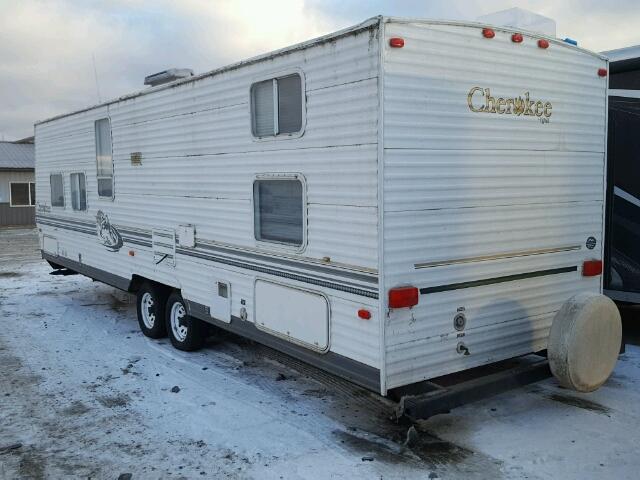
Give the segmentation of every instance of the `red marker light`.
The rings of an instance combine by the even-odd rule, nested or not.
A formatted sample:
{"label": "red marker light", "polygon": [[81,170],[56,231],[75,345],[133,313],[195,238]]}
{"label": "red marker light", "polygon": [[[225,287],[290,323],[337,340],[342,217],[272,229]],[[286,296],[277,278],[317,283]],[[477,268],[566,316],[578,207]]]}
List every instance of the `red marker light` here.
{"label": "red marker light", "polygon": [[549,43],[546,39],[539,39],[537,43],[538,47],[542,49],[546,49],[548,48],[550,44]]}
{"label": "red marker light", "polygon": [[371,312],[365,309],[361,309],[356,313],[358,313],[358,317],[365,320],[369,320],[371,317]]}
{"label": "red marker light", "polygon": [[517,43],[522,43],[523,41],[523,35],[519,33],[514,33],[511,37],[512,42]]}
{"label": "red marker light", "polygon": [[389,290],[389,308],[405,308],[417,305],[419,300],[419,290],[415,287],[408,286],[410,287],[400,287]]}
{"label": "red marker light", "polygon": [[492,29],[488,28],[484,28],[482,31],[482,35],[486,38],[490,39],[495,37],[495,31]]}
{"label": "red marker light", "polygon": [[607,71],[605,68],[600,68],[598,71],[598,76],[602,77],[606,77],[608,72]]}
{"label": "red marker light", "polygon": [[135,251],[131,250],[129,250],[128,255],[133,257],[134,255],[135,257]]}
{"label": "red marker light", "polygon": [[603,270],[603,264],[602,260],[588,260],[583,263],[582,276],[589,277],[601,275]]}
{"label": "red marker light", "polygon": [[397,37],[390,38],[389,45],[393,48],[400,48],[404,47],[405,42],[403,38]]}

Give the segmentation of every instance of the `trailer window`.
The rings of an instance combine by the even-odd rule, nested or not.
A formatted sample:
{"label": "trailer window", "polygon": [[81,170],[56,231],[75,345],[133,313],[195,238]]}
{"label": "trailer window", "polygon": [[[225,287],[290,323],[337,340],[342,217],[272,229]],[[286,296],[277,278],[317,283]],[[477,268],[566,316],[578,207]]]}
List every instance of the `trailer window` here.
{"label": "trailer window", "polygon": [[297,246],[301,246],[303,242],[303,189],[301,181],[297,179],[270,179],[268,180],[255,180],[254,185],[254,210],[255,236],[257,240],[289,244]]}
{"label": "trailer window", "polygon": [[70,176],[71,192],[72,208],[73,210],[82,211],[86,210],[86,188],[85,173],[72,173]]}
{"label": "trailer window", "polygon": [[302,80],[300,74],[295,74],[264,81],[253,84],[251,91],[252,119],[252,127],[254,136],[259,137],[273,136],[296,133],[302,129],[302,104],[303,100],[302,91]]}
{"label": "trailer window", "polygon": [[113,167],[112,148],[111,127],[109,118],[106,118],[95,121],[95,128],[96,159],[97,165],[97,182],[98,196],[112,198],[113,196]]}
{"label": "trailer window", "polygon": [[12,207],[35,206],[35,184],[31,182],[10,182],[10,206]]}
{"label": "trailer window", "polygon": [[64,207],[64,192],[63,179],[62,174],[51,174],[50,177],[51,203],[52,206],[57,207]]}

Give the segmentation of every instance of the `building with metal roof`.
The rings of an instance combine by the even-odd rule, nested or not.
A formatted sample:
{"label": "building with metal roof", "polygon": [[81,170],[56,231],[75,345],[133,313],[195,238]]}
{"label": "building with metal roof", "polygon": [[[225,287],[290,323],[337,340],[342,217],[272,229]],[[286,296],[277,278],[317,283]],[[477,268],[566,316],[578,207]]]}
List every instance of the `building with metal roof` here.
{"label": "building with metal roof", "polygon": [[32,137],[14,142],[0,141],[0,228],[8,226],[29,226],[35,224],[35,151]]}

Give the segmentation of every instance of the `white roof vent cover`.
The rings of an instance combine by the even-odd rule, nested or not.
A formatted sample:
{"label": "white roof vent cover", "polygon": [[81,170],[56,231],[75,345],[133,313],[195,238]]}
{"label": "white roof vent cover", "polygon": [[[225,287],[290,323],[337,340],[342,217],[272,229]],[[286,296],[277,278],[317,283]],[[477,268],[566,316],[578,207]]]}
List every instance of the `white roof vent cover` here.
{"label": "white roof vent cover", "polygon": [[551,37],[556,37],[556,22],[552,19],[518,7],[500,11],[478,17],[476,21],[490,25],[508,27],[541,34]]}
{"label": "white roof vent cover", "polygon": [[144,84],[151,86],[155,86],[171,82],[180,79],[187,78],[193,76],[193,70],[187,69],[172,68],[172,69],[165,70],[145,77]]}

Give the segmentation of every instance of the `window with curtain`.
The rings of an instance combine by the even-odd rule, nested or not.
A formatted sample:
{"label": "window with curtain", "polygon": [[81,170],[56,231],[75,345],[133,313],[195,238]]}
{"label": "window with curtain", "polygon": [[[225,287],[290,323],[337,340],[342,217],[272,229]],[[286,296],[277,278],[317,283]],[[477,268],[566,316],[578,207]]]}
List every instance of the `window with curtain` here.
{"label": "window with curtain", "polygon": [[297,133],[302,129],[302,112],[303,108],[302,81],[300,74],[294,74],[255,83],[251,89],[252,121],[253,134],[257,137],[263,137]]}
{"label": "window with curtain", "polygon": [[62,174],[51,174],[50,177],[51,203],[52,207],[64,207],[64,191],[63,178]]}
{"label": "window with curtain", "polygon": [[86,210],[86,188],[85,173],[72,173],[70,176],[71,193],[72,209],[78,211],[82,211]]}
{"label": "window with curtain", "polygon": [[99,197],[113,198],[113,165],[112,148],[111,127],[109,118],[105,118],[95,121],[95,128],[96,159],[97,167],[97,188]]}
{"label": "window with curtain", "polygon": [[257,240],[289,244],[299,246],[303,244],[304,221],[303,208],[303,189],[302,182],[297,179],[267,179],[254,181],[254,207],[255,235]]}

